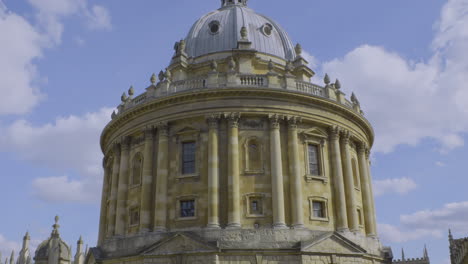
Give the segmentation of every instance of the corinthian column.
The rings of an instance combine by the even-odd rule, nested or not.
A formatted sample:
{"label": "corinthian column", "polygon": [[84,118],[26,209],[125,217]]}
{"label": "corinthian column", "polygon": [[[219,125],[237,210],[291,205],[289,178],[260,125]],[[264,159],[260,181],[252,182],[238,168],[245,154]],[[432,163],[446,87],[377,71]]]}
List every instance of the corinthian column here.
{"label": "corinthian column", "polygon": [[226,116],[228,119],[229,132],[228,139],[228,185],[229,191],[228,195],[229,201],[228,224],[228,228],[241,228],[240,215],[240,187],[239,164],[239,149],[238,126],[238,122],[240,117],[240,113],[231,113]]}
{"label": "corinthian column", "polygon": [[113,160],[111,180],[110,186],[109,207],[107,218],[108,227],[107,232],[107,236],[113,236],[115,233],[116,213],[118,186],[119,171],[120,165],[121,153],[120,144],[114,144],[113,149]]}
{"label": "corinthian column", "polygon": [[282,156],[280,132],[280,119],[278,115],[273,115],[269,117],[270,119],[270,149],[271,165],[272,185],[273,217],[273,228],[281,229],[282,228],[286,228],[285,220],[284,201],[283,173],[282,168]]}
{"label": "corinthian column", "polygon": [[344,177],[345,188],[346,198],[346,205],[347,209],[349,226],[352,231],[359,231],[359,225],[357,211],[355,196],[355,191],[353,175],[351,157],[349,152],[349,148],[350,132],[348,131],[343,131],[341,139],[342,157]]}
{"label": "corinthian column", "polygon": [[153,166],[153,144],[154,142],[153,127],[147,127],[144,131],[145,140],[144,147],[143,157],[142,178],[140,205],[140,232],[146,232],[150,231],[151,221],[151,209],[153,177],[152,164]]}
{"label": "corinthian column", "polygon": [[360,175],[362,195],[364,211],[365,224],[366,234],[369,236],[375,236],[376,232],[374,220],[372,216],[373,209],[372,200],[372,194],[370,186],[370,182],[368,173],[367,166],[366,152],[367,148],[366,144],[362,143],[358,145],[358,159]]}
{"label": "corinthian column", "polygon": [[101,205],[100,219],[99,224],[98,245],[101,245],[105,237],[106,232],[105,228],[106,228],[108,222],[107,218],[108,204],[107,202],[110,191],[109,180],[112,176],[112,171],[109,167],[108,162],[108,156],[106,156],[103,160],[103,167],[104,171],[103,182],[102,190]]}
{"label": "corinthian column", "polygon": [[299,148],[297,128],[297,123],[301,120],[294,117],[288,120],[288,145],[289,164],[291,179],[290,187],[291,199],[292,222],[294,228],[300,228],[304,227],[303,216],[302,197],[301,176],[299,156]]}
{"label": "corinthian column", "polygon": [[128,173],[130,142],[130,137],[126,137],[122,140],[121,147],[121,155],[118,189],[117,197],[116,220],[115,235],[125,235],[126,206],[127,201],[128,181]]}
{"label": "corinthian column", "polygon": [[330,133],[331,156],[333,171],[333,176],[334,196],[335,200],[334,205],[336,209],[336,220],[337,230],[340,231],[348,230],[348,224],[346,206],[346,199],[344,186],[343,179],[343,174],[341,158],[341,154],[339,140],[340,129],[337,127],[333,127],[329,130]]}
{"label": "corinthian column", "polygon": [[220,228],[219,221],[219,166],[218,143],[218,129],[219,115],[213,115],[208,118],[209,131],[208,140],[208,196],[209,202],[208,209],[208,221],[207,228]]}
{"label": "corinthian column", "polygon": [[158,141],[157,175],[156,184],[155,205],[154,226],[154,230],[163,232],[167,230],[167,193],[168,167],[169,145],[168,128],[168,124],[166,122],[158,124],[158,132],[159,136]]}

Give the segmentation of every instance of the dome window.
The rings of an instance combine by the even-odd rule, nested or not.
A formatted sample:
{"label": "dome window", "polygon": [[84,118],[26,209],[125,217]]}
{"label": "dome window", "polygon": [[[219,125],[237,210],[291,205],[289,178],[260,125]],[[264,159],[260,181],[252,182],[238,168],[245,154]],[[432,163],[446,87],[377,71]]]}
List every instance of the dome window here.
{"label": "dome window", "polygon": [[266,23],[262,28],[262,30],[264,34],[264,35],[269,36],[271,36],[273,29],[272,25],[268,23]]}
{"label": "dome window", "polygon": [[220,24],[219,21],[213,21],[209,23],[209,29],[211,34],[215,34],[219,33],[220,28]]}

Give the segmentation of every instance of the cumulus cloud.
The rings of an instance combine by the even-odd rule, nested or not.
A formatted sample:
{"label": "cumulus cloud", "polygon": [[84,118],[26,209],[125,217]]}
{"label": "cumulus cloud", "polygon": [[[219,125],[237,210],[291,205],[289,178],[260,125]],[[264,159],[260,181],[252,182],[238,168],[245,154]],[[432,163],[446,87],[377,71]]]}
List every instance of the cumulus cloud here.
{"label": "cumulus cloud", "polygon": [[408,178],[394,178],[392,179],[376,180],[373,184],[373,188],[375,196],[381,196],[385,194],[390,194],[394,193],[402,195],[407,193],[417,188],[417,185],[412,179]]}
{"label": "cumulus cloud", "polygon": [[54,200],[64,190],[77,193],[67,195],[70,201],[82,200],[75,198],[78,196],[89,191],[96,191],[99,185],[102,174],[102,156],[99,146],[100,134],[106,123],[110,121],[110,116],[113,109],[104,108],[96,112],[86,114],[82,116],[72,116],[57,118],[55,122],[36,126],[24,120],[19,120],[7,127],[1,128],[0,139],[0,147],[2,151],[13,153],[19,158],[65,173],[73,172],[81,176],[78,180],[71,180],[67,177],[53,177],[42,179],[36,179],[33,184],[37,196],[47,201]]}
{"label": "cumulus cloud", "polygon": [[332,60],[322,65],[322,71],[334,76],[338,76],[342,83],[344,91],[348,93],[355,92],[358,96],[366,113],[367,117],[374,125],[377,137],[374,150],[385,153],[393,151],[396,146],[402,144],[415,145],[425,138],[431,138],[437,140],[440,144],[440,151],[447,151],[464,145],[463,135],[468,132],[468,90],[465,85],[468,81],[468,55],[465,50],[468,45],[468,0],[449,0],[445,5],[442,11],[440,20],[436,25],[436,33],[432,44],[433,56],[427,61],[411,61],[394,52],[389,51],[382,47],[363,45],[353,50],[341,58]]}
{"label": "cumulus cloud", "polygon": [[91,203],[99,200],[99,197],[101,181],[96,178],[87,178],[83,180],[72,180],[67,176],[63,176],[61,177],[56,177],[38,178],[34,180],[32,184],[34,191],[34,195],[41,200],[49,202],[74,202]]}
{"label": "cumulus cloud", "polygon": [[394,242],[398,243],[425,238],[441,238],[447,236],[447,230],[451,229],[456,232],[465,234],[468,233],[468,227],[466,224],[468,221],[468,201],[451,203],[445,205],[441,208],[430,210],[424,210],[416,212],[412,214],[400,216],[400,222],[399,226],[384,224],[379,224],[379,232],[382,239],[387,242]]}
{"label": "cumulus cloud", "polygon": [[104,7],[98,5],[94,5],[87,13],[88,21],[88,25],[91,29],[98,30],[108,30],[112,29],[111,16],[108,10]]}

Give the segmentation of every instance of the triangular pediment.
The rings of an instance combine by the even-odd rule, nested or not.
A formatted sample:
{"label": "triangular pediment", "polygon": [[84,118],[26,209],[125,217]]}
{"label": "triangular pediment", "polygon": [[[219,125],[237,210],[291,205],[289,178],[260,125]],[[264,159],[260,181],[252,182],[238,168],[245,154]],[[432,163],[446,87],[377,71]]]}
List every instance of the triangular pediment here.
{"label": "triangular pediment", "polygon": [[322,253],[343,254],[363,254],[367,253],[366,250],[361,247],[355,243],[336,232],[330,232],[318,237],[312,241],[306,242],[301,244],[301,252],[318,252]]}
{"label": "triangular pediment", "polygon": [[196,129],[192,127],[185,127],[181,129],[175,134],[181,135],[188,134],[194,134],[199,133],[199,130]]}
{"label": "triangular pediment", "polygon": [[303,131],[302,134],[302,135],[306,137],[317,138],[321,138],[323,139],[328,137],[327,133],[325,132],[321,129],[317,127],[314,127]]}
{"label": "triangular pediment", "polygon": [[218,247],[211,243],[202,240],[193,236],[189,236],[184,234],[179,233],[174,235],[167,238],[163,239],[150,247],[143,251],[142,255],[163,255],[178,254],[200,252],[215,252],[219,251]]}

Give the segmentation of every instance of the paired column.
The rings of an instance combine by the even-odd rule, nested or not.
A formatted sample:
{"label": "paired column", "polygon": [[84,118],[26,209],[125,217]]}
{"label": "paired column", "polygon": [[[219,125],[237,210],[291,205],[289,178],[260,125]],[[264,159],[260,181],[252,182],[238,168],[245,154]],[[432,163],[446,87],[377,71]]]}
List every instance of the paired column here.
{"label": "paired column", "polygon": [[103,182],[102,190],[101,205],[100,219],[99,226],[98,245],[101,245],[106,235],[106,223],[108,222],[107,218],[108,204],[107,202],[110,191],[109,180],[110,177],[112,177],[112,170],[108,164],[107,163],[109,157],[108,156],[103,158],[103,167],[104,171]]}
{"label": "paired column", "polygon": [[344,179],[346,198],[346,205],[347,209],[348,217],[349,228],[353,231],[359,231],[359,226],[358,217],[356,204],[354,183],[352,165],[349,149],[350,131],[343,131],[341,139],[342,157],[344,167],[343,169],[344,175]]}
{"label": "paired column", "polygon": [[370,183],[370,176],[368,173],[368,167],[367,169],[368,163],[366,157],[366,153],[367,147],[364,143],[360,143],[358,147],[358,159],[360,175],[362,195],[363,200],[364,214],[365,221],[366,227],[366,234],[370,236],[376,236],[376,231],[375,224],[373,216],[373,201]]}
{"label": "paired column", "polygon": [[277,115],[273,115],[269,117],[270,119],[270,144],[272,185],[273,214],[273,228],[286,228],[285,220],[284,199],[283,174],[281,149],[280,126],[280,117]]}
{"label": "paired column", "polygon": [[238,113],[231,113],[226,116],[228,120],[229,131],[228,136],[228,197],[229,201],[228,224],[227,228],[241,228],[240,211],[240,186],[239,163],[239,146],[238,125],[240,114]]}
{"label": "paired column", "polygon": [[130,137],[124,137],[121,144],[121,156],[119,172],[119,177],[117,198],[116,217],[115,235],[125,235],[126,208],[128,187],[128,181],[129,159],[130,141]]}
{"label": "paired column", "polygon": [[113,149],[113,156],[112,173],[111,177],[109,203],[109,208],[107,218],[107,223],[108,227],[107,232],[107,236],[112,236],[115,234],[116,214],[117,199],[118,187],[119,174],[121,154],[120,144],[114,144]]}
{"label": "paired column", "polygon": [[342,167],[340,145],[339,141],[340,135],[340,130],[337,126],[330,128],[331,157],[333,170],[334,193],[335,197],[336,219],[337,231],[343,231],[348,229],[348,225],[346,205],[346,201],[345,190],[343,182],[343,172]]}
{"label": "paired column", "polygon": [[290,185],[291,199],[292,221],[294,228],[304,228],[303,215],[303,206],[302,208],[303,201],[302,199],[301,174],[299,156],[299,148],[297,128],[297,123],[300,122],[300,119],[293,117],[288,120],[288,153],[290,161],[290,169],[291,181]]}
{"label": "paired column", "polygon": [[154,230],[163,232],[167,230],[167,183],[169,170],[168,169],[169,143],[168,130],[168,122],[158,124],[158,146],[157,169],[156,191],[155,198],[155,205],[154,226]]}
{"label": "paired column", "polygon": [[220,228],[219,219],[219,165],[218,142],[218,131],[219,115],[213,115],[207,118],[209,128],[208,137],[208,200],[208,221],[207,228]]}
{"label": "paired column", "polygon": [[144,147],[143,157],[142,176],[140,214],[140,232],[149,232],[151,225],[151,213],[152,209],[151,204],[152,200],[151,198],[153,182],[153,172],[152,168],[153,162],[153,154],[154,132],[153,127],[147,127],[144,131],[145,140]]}

